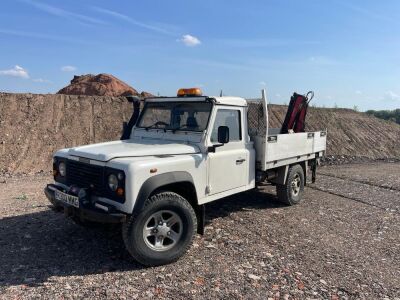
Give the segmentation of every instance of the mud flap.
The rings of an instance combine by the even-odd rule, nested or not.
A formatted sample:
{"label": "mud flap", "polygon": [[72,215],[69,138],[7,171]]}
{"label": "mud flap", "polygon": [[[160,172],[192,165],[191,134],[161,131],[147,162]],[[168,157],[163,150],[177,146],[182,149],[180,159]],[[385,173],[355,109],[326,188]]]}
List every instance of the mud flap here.
{"label": "mud flap", "polygon": [[315,159],[315,161],[314,159],[311,167],[312,173],[312,183],[315,183],[316,181],[316,177],[317,163],[317,159]]}
{"label": "mud flap", "polygon": [[197,233],[201,235],[204,235],[205,231],[205,205],[203,204],[204,205],[199,205],[196,210],[196,213],[198,222]]}

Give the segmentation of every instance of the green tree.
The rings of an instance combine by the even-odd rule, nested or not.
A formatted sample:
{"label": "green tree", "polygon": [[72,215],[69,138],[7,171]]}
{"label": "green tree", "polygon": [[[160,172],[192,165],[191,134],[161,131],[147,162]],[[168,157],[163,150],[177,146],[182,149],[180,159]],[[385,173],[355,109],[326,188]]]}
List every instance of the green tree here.
{"label": "green tree", "polygon": [[399,124],[400,124],[400,109],[396,109],[394,110],[370,110],[366,111],[367,114],[372,115],[379,118],[390,121],[393,121]]}

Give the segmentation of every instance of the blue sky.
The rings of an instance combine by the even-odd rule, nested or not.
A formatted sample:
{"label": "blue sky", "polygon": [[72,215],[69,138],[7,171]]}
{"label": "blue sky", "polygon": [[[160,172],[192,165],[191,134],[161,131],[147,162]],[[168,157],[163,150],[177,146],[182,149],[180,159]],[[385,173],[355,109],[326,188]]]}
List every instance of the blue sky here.
{"label": "blue sky", "polygon": [[391,109],[400,107],[400,0],[379,1],[363,0],[303,0],[221,1],[213,0],[191,1],[186,0],[120,1],[88,0],[51,1],[47,0],[2,0],[0,14],[0,91],[46,93],[53,93],[69,83],[74,74],[101,73],[113,74],[137,89],[163,95],[174,95],[179,87],[200,86],[206,95],[217,95],[222,88],[224,94],[255,98],[265,86],[271,103],[286,103],[294,91],[304,93],[309,90],[316,91],[315,104],[321,106],[357,107],[362,110],[371,109]]}

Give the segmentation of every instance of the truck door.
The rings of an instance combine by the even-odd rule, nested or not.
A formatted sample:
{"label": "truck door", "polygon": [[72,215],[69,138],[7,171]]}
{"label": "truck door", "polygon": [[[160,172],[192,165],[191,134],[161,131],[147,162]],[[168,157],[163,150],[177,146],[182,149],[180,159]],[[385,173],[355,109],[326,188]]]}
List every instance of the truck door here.
{"label": "truck door", "polygon": [[238,107],[232,107],[227,106],[218,108],[215,116],[209,141],[212,144],[218,144],[218,126],[225,126],[229,127],[229,133],[230,139],[228,143],[221,147],[215,148],[215,153],[209,153],[208,157],[209,163],[208,181],[209,195],[211,195],[242,187],[246,185],[246,179],[248,175],[248,152],[245,148],[245,144],[243,130],[243,109]]}

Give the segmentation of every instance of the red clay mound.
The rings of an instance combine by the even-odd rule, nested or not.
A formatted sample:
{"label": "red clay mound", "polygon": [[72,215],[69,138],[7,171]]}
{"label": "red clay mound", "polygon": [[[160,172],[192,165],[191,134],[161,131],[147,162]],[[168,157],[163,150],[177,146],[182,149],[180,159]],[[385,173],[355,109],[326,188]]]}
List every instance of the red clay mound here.
{"label": "red clay mound", "polygon": [[[60,90],[57,94],[77,95],[98,96],[127,96],[129,95],[140,96],[139,92],[124,82],[113,76],[108,74],[97,74],[99,75],[86,74],[88,75],[76,76],[71,80],[71,84],[67,86]],[[146,94],[150,95],[152,94],[145,92],[141,92]]]}

